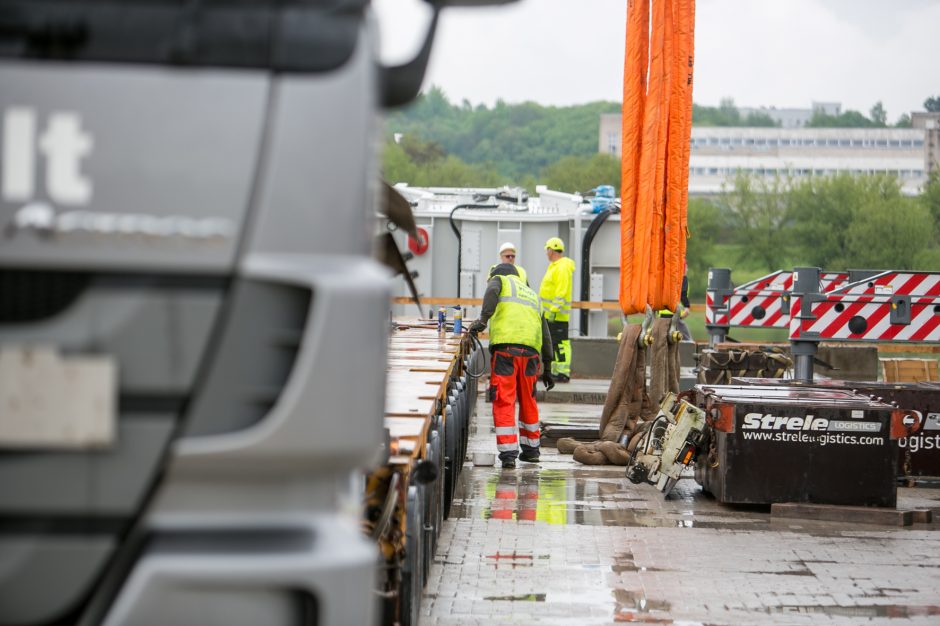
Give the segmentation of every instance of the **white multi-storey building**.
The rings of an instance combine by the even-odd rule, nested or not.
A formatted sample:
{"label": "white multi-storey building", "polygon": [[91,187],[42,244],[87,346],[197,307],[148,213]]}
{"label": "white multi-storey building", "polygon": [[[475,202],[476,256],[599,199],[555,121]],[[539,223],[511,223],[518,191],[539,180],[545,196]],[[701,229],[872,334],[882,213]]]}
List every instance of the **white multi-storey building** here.
{"label": "white multi-storey building", "polygon": [[[691,137],[689,192],[693,195],[709,195],[719,193],[730,184],[738,171],[761,176],[799,179],[806,176],[830,176],[842,173],[857,174],[889,174],[897,177],[905,193],[916,195],[926,181],[932,154],[926,142],[927,130],[923,128],[819,128],[693,127]],[[620,156],[620,114],[606,114],[601,119],[599,151]]]}

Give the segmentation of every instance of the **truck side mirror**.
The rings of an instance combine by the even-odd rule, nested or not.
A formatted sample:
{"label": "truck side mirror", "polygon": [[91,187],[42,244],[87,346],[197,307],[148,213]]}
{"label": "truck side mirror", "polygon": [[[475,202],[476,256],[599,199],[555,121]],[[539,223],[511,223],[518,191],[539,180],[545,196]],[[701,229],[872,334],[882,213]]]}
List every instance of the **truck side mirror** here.
{"label": "truck side mirror", "polygon": [[421,47],[416,56],[404,64],[392,66],[382,66],[381,71],[382,88],[381,92],[382,104],[383,108],[392,108],[405,105],[414,99],[418,93],[425,74],[441,9],[448,6],[471,7],[508,4],[517,0],[425,0],[432,8],[432,15],[428,29]]}

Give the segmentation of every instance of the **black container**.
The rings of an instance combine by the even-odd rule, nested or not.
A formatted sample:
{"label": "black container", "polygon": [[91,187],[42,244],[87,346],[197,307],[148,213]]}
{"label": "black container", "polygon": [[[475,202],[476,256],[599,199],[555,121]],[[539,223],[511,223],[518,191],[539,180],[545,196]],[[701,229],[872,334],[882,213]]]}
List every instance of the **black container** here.
{"label": "black container", "polygon": [[[940,384],[933,382],[901,383],[846,381],[832,380],[813,381],[813,387],[850,390],[895,405],[900,408],[919,411],[923,415],[924,423],[920,432],[898,439],[899,453],[897,474],[899,478],[940,478]],[[731,384],[756,385],[789,384],[795,386],[808,386],[798,381],[757,378],[733,378]]]}
{"label": "black container", "polygon": [[891,405],[846,390],[782,385],[698,386],[692,392],[695,403],[707,410],[711,440],[695,462],[695,479],[722,503],[766,504],[783,502],[892,507],[896,506],[896,472],[898,452],[895,423],[900,417]]}

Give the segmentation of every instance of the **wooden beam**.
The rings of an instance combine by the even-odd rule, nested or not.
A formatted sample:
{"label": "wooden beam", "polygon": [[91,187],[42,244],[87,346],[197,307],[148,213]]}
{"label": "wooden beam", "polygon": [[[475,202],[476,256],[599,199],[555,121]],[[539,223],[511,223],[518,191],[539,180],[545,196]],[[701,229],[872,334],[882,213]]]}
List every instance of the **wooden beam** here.
{"label": "wooden beam", "polygon": [[[482,305],[482,298],[431,297],[421,298],[422,304],[437,306],[443,305],[448,306],[460,305],[462,307]],[[573,301],[572,308],[576,309],[621,311],[620,306],[618,302],[610,301]],[[395,304],[415,304],[414,298],[409,297],[394,297],[391,301]],[[705,310],[705,304],[692,304],[690,308],[693,312],[700,312]]]}

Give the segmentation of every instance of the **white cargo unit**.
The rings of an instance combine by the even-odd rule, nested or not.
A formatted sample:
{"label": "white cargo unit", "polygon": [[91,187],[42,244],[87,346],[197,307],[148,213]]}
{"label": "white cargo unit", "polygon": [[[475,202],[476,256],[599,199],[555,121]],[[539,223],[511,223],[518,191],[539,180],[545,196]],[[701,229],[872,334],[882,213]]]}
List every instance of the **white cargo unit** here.
{"label": "white cargo unit", "polygon": [[[565,243],[565,254],[576,262],[573,290],[573,301],[617,301],[619,292],[620,213],[611,214],[598,229],[590,246],[589,256],[588,289],[582,294],[585,233],[598,215],[592,212],[591,205],[581,195],[552,191],[543,186],[537,187],[537,197],[531,198],[522,190],[506,188],[420,188],[397,184],[397,188],[412,204],[417,225],[428,233],[429,245],[427,251],[408,261],[409,268],[418,275],[414,279],[419,294],[423,297],[456,298],[482,298],[489,268],[499,262],[498,249],[506,241],[516,244],[516,262],[526,270],[529,283],[537,291],[548,265],[544,244],[550,237],[560,237]],[[599,310],[587,311],[576,309],[572,311],[570,332],[574,336],[606,336],[608,311]],[[414,305],[395,305],[396,314],[414,314]],[[396,296],[410,296],[404,280],[398,279]],[[405,250],[407,234],[396,233],[400,246]],[[465,316],[472,319],[479,313],[478,307],[471,307]],[[587,315],[586,323],[582,325],[581,315]]]}

